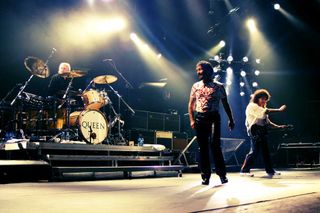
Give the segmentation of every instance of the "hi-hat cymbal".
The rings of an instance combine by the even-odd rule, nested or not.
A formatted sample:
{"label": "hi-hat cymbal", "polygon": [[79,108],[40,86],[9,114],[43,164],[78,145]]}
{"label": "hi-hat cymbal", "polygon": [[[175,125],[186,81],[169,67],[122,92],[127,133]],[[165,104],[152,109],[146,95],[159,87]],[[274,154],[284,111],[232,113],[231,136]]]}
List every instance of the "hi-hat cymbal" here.
{"label": "hi-hat cymbal", "polygon": [[50,75],[49,68],[42,60],[36,57],[30,56],[24,60],[24,64],[26,68],[30,71],[32,75],[35,75],[41,78],[46,78]]}
{"label": "hi-hat cymbal", "polygon": [[87,73],[86,71],[76,70],[72,70],[72,71],[61,74],[60,75],[60,76],[68,78],[74,78],[81,77],[87,74]]}
{"label": "hi-hat cymbal", "polygon": [[115,82],[116,80],[117,82],[117,77],[112,75],[104,75],[102,76],[98,76],[93,79],[93,82],[97,84],[110,84]]}

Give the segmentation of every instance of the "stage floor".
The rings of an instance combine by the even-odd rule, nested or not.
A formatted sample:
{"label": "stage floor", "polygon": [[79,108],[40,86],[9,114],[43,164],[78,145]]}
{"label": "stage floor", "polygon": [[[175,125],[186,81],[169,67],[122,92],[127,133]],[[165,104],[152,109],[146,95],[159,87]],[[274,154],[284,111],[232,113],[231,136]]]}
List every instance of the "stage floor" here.
{"label": "stage floor", "polygon": [[200,174],[183,174],[183,177],[134,178],[129,180],[121,178],[116,179],[89,181],[20,183],[0,184],[0,212],[6,213],[15,212],[75,212],[79,213],[84,212],[208,212],[212,211],[223,212],[320,212],[320,169],[292,169],[290,170],[280,170],[283,175],[269,179],[262,170],[254,170],[255,177],[240,177],[238,173],[228,173],[229,183],[221,185],[217,176],[213,174],[210,186],[201,186]]}

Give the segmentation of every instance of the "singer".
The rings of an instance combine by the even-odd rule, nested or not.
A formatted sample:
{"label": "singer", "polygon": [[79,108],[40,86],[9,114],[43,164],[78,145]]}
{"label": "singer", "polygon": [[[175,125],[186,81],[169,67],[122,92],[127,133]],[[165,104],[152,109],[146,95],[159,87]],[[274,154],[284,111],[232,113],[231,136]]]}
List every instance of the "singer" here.
{"label": "singer", "polygon": [[[196,72],[200,81],[193,84],[191,90],[188,108],[190,123],[191,128],[195,128],[198,143],[200,148],[200,157],[199,166],[201,171],[202,183],[204,185],[208,185],[211,176],[210,153],[210,149],[213,155],[215,163],[215,172],[220,178],[222,184],[227,183],[226,171],[225,164],[221,149],[220,134],[221,129],[219,109],[220,100],[222,102],[224,109],[228,116],[229,120],[229,127],[231,131],[234,127],[234,121],[231,109],[229,104],[224,86],[219,82],[213,80],[213,67],[208,61],[199,61],[196,66]],[[196,111],[196,114],[194,118],[194,111]],[[213,128],[213,136],[212,133],[212,124]]]}

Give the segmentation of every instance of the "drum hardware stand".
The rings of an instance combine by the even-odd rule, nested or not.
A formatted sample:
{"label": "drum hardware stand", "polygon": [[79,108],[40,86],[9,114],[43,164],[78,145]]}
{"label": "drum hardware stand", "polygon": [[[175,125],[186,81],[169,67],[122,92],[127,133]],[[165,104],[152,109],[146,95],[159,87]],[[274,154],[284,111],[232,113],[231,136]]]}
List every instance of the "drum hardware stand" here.
{"label": "drum hardware stand", "polygon": [[96,139],[96,133],[94,133],[91,126],[89,126],[89,131],[88,129],[89,135],[89,143],[92,144],[92,141],[90,140],[95,139]]}
{"label": "drum hardware stand", "polygon": [[66,102],[66,112],[67,110],[66,117],[66,122],[67,126],[64,130],[63,128],[62,131],[51,138],[49,141],[52,141],[56,139],[57,137],[62,136],[62,139],[69,141],[70,139],[70,133],[74,134],[75,137],[78,137],[78,134],[71,130],[70,127],[70,120],[71,106],[70,102],[69,91],[73,82],[74,77],[73,79],[72,77],[65,92],[63,96],[63,100],[61,104],[56,108],[60,109]]}
{"label": "drum hardware stand", "polygon": [[12,94],[13,91],[18,87],[24,85],[20,83],[19,83],[17,84],[3,97],[0,102],[0,105],[3,104],[10,94]]}
{"label": "drum hardware stand", "polygon": [[92,79],[89,84],[87,86],[83,91],[83,92],[87,91],[90,86],[94,81]]}
{"label": "drum hardware stand", "polygon": [[[15,114],[16,109],[14,107],[14,112],[12,113],[13,115],[9,121],[4,127],[2,130],[0,129],[0,134],[1,132],[2,131],[6,132],[6,131],[10,132],[11,131],[15,131],[17,129],[16,124],[18,121]],[[11,90],[2,98],[0,102],[0,106],[5,103],[6,99],[11,95],[14,90],[20,86],[24,85],[20,83],[19,83],[17,84],[11,88]],[[22,132],[22,129],[21,130]],[[24,137],[24,134],[23,135]]]}
{"label": "drum hardware stand", "polygon": [[[17,98],[20,98],[21,94],[25,89],[35,74],[35,70],[32,66],[32,68],[29,68],[30,69],[32,74],[22,87],[21,86],[20,90],[16,96],[12,101],[10,105],[12,106],[16,101]],[[47,65],[49,61],[49,59],[53,57],[53,56],[57,49],[53,48],[44,65],[40,73],[37,73],[38,76],[40,76],[44,74],[48,71],[48,69]],[[31,57],[27,57],[24,62],[25,65],[28,69],[27,62],[27,60]]]}

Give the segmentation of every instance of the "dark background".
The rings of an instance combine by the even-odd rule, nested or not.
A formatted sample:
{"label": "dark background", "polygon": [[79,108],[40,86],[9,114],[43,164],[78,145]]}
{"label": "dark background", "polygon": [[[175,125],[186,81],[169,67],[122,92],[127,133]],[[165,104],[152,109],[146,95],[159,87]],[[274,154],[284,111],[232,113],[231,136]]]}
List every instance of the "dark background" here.
{"label": "dark background", "polygon": [[[292,22],[273,9],[273,2],[266,0],[248,1],[230,1],[232,8],[240,7],[235,14],[228,15],[228,10],[224,0],[166,0],[96,1],[95,9],[89,8],[87,1],[65,0],[46,1],[40,0],[8,0],[0,2],[0,39],[1,43],[0,54],[1,58],[0,67],[0,98],[4,97],[17,83],[24,83],[30,75],[24,66],[23,61],[28,56],[35,56],[45,60],[49,55],[53,47],[58,50],[49,63],[52,75],[57,71],[59,63],[63,61],[69,62],[73,69],[82,69],[90,72],[86,77],[75,79],[75,88],[84,88],[94,76],[109,74],[118,76],[110,64],[101,61],[106,58],[112,58],[119,70],[135,88],[129,90],[121,78],[113,86],[117,89],[134,109],[148,110],[158,112],[167,112],[171,109],[177,110],[182,117],[187,111],[187,101],[192,83],[196,81],[194,66],[198,60],[211,58],[203,53],[223,39],[228,43],[221,52],[225,59],[231,50],[235,60],[239,60],[248,53],[250,45],[248,31],[244,26],[244,20],[249,17],[256,17],[260,30],[268,41],[275,61],[269,60],[269,55],[262,55],[261,74],[259,78],[259,87],[268,89],[272,95],[269,107],[279,107],[282,103],[288,106],[287,111],[270,118],[276,123],[283,124],[290,123],[296,127],[287,138],[294,142],[312,142],[319,141],[320,129],[319,61],[319,8],[320,4],[318,0],[301,1],[297,0],[279,1],[282,7],[298,21]],[[142,36],[167,59],[185,72],[179,80],[183,85],[163,74],[154,75],[147,67],[129,38],[129,30],[105,40],[101,38],[92,43],[81,44],[74,42],[66,42],[56,29],[65,26],[54,21],[58,16],[64,21],[68,20],[69,14],[76,14],[77,11],[107,14],[116,12],[125,14],[129,21],[128,29]],[[238,96],[238,83],[234,83],[229,98],[236,120],[236,129],[231,133],[223,127],[223,137],[245,137],[244,111],[249,99],[248,95],[243,97]],[[46,97],[46,90],[49,79],[33,77],[26,91]],[[158,81],[161,77],[168,78],[168,85],[163,89],[139,87],[141,83]],[[213,32],[207,31],[218,22],[220,27]],[[18,91],[14,90],[13,94],[7,98],[10,101]],[[224,114],[222,124],[226,126],[226,118]],[[116,102],[114,95],[110,93],[111,98]],[[163,95],[169,92],[171,97]],[[74,38],[79,36],[75,31]]]}

